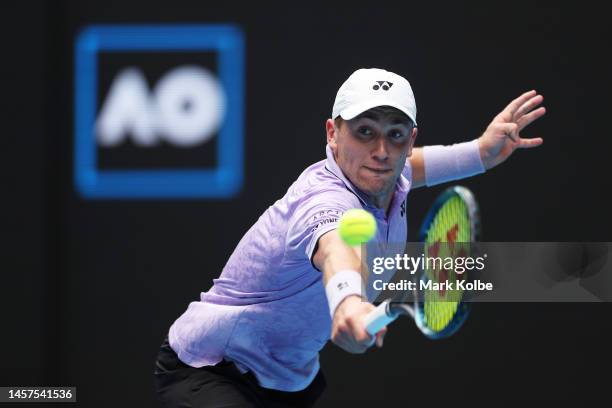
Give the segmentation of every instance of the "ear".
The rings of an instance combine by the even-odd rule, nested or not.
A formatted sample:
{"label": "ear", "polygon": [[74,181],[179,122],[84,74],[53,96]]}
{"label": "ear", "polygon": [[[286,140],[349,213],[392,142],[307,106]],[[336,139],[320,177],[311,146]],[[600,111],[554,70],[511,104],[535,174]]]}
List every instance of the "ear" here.
{"label": "ear", "polygon": [[417,127],[413,127],[411,137],[410,135],[409,147],[407,156],[410,157],[412,153],[412,148],[413,150],[414,145],[417,135],[418,131]]}
{"label": "ear", "polygon": [[325,124],[327,138],[327,142],[330,146],[335,156],[337,149],[337,130],[335,126],[334,120],[328,118]]}

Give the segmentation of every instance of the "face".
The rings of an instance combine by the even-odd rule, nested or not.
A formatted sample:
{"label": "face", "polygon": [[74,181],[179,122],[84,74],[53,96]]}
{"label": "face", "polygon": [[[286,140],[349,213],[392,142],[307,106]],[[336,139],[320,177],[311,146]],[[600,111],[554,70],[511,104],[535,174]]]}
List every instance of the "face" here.
{"label": "face", "polygon": [[388,108],[375,108],[365,112],[353,119],[342,122],[339,129],[331,118],[326,122],[327,140],[334,154],[337,163],[345,175],[354,185],[377,201],[387,199],[394,190],[394,186],[405,165],[405,161],[410,155],[416,137],[417,131],[408,117],[396,109]]}

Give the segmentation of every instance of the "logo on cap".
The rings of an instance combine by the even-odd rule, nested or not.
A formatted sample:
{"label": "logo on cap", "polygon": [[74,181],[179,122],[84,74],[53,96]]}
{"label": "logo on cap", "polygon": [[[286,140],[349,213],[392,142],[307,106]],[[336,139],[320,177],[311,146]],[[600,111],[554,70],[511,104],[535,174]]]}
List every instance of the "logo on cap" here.
{"label": "logo on cap", "polygon": [[375,83],[372,88],[374,90],[378,90],[382,88],[382,89],[386,91],[390,89],[392,87],[393,83],[386,81],[376,81],[376,85]]}

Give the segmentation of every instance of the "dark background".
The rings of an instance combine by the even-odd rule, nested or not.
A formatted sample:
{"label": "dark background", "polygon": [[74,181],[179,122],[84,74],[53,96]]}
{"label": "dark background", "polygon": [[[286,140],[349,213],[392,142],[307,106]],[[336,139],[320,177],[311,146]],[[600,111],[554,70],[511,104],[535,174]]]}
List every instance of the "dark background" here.
{"label": "dark background", "polygon": [[[524,136],[544,136],[545,145],[535,150],[517,152],[508,162],[484,175],[462,182],[474,190],[482,208],[485,241],[611,241],[609,209],[610,85],[610,26],[607,13],[595,3],[500,3],[382,2],[360,3],[304,2],[252,3],[188,1],[69,1],[4,3],[0,14],[3,195],[1,203],[3,236],[0,295],[0,385],[77,385],[79,407],[159,406],[153,391],[152,372],[156,352],[169,326],[218,274],[241,236],[267,207],[280,197],[305,166],[324,158],[324,120],[329,116],[337,87],[358,67],[383,67],[408,77],[416,95],[420,131],[417,144],[448,144],[475,138],[510,100],[532,87],[544,95],[548,114],[525,130]],[[243,191],[232,200],[88,200],[80,199],[72,184],[73,45],[77,30],[90,23],[156,23],[235,23],[243,28],[246,39],[246,176]],[[427,341],[408,319],[391,327],[383,349],[353,356],[328,343],[320,358],[330,385],[319,406],[329,407],[350,401],[355,408],[395,402],[447,405],[449,400],[497,404],[539,400],[577,401],[610,399],[607,370],[610,365],[610,304],[567,304],[489,304],[477,306],[463,329],[453,338],[438,342]],[[411,192],[408,203],[410,238],[429,204],[445,186]]]}

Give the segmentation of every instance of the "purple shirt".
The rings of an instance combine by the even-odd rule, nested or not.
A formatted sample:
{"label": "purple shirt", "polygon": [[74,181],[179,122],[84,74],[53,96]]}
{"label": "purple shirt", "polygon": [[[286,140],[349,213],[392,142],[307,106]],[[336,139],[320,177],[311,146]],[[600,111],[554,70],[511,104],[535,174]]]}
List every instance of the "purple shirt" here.
{"label": "purple shirt", "polygon": [[[344,175],[335,161],[331,149],[327,146],[327,158],[308,167],[290,187],[284,197],[269,207],[239,242],[220,275],[208,292],[201,293],[200,301],[191,302],[185,312],[174,322],[169,331],[169,344],[184,363],[194,367],[213,365],[224,359],[234,362],[242,372],[251,371],[263,387],[285,391],[297,391],[307,388],[319,370],[319,352],[331,337],[331,320],[321,272],[314,267],[311,261],[317,241],[324,233],[337,228],[340,216],[350,208],[363,208],[371,212],[377,220],[377,235],[368,249],[369,263],[374,256],[395,256],[386,243],[404,243],[407,237],[407,228],[405,216],[405,199],[410,188],[411,170],[408,162],[397,182],[388,217],[384,211],[369,204],[367,198]],[[372,301],[377,295],[369,282],[367,296]],[[370,274],[370,278],[389,280],[391,276]]]}

